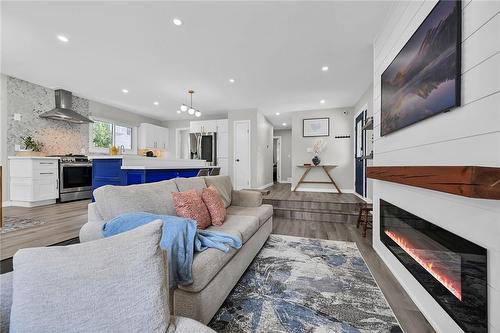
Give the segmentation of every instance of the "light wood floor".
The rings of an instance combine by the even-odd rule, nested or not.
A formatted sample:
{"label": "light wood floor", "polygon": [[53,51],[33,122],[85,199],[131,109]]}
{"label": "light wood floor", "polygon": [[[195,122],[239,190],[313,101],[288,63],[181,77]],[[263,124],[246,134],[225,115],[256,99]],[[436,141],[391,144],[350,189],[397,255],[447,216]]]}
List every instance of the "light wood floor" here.
{"label": "light wood floor", "polygon": [[16,207],[10,207],[4,208],[3,212],[4,216],[29,218],[47,222],[41,225],[10,232],[0,235],[0,252],[1,260],[12,257],[16,251],[22,248],[47,246],[59,243],[77,237],[81,226],[87,222],[87,206],[90,201],[85,200],[66,203],[56,204],[39,207],[28,208]]}
{"label": "light wood floor", "polygon": [[[361,253],[402,327],[406,333],[428,333],[435,332],[383,262],[371,247],[371,232],[369,231],[366,238],[361,237],[361,233],[353,224],[309,221],[286,219],[275,217],[273,221],[273,233],[294,236],[355,242]],[[77,237],[79,229],[87,220],[87,207],[88,201],[79,201],[69,203],[52,205],[34,208],[19,208],[11,207],[4,209],[4,216],[21,216],[46,220],[47,224],[12,232],[0,236],[1,250],[1,259],[12,257],[17,250],[25,247],[46,246],[62,242]],[[351,203],[360,202],[359,198],[351,194],[338,194],[305,192],[290,192],[289,184],[284,186],[280,184],[271,188],[270,196],[275,199],[295,200],[320,201]]]}

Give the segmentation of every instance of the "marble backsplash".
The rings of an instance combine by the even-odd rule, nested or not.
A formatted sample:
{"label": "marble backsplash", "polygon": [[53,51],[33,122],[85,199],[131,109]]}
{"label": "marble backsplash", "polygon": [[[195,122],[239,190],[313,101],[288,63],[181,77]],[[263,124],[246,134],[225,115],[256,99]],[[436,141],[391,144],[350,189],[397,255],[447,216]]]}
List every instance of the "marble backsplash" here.
{"label": "marble backsplash", "polygon": [[[54,108],[55,106],[54,90],[13,77],[7,77],[7,147],[8,155],[15,155],[15,145],[22,145],[21,137],[30,135],[36,140],[44,144],[43,152],[50,155],[71,153],[76,154],[87,154],[89,147],[89,124],[74,124],[67,122],[40,118],[39,115]],[[90,115],[89,104],[89,100],[75,96],[73,96],[72,107],[73,110],[87,117]],[[14,120],[14,114],[21,114],[21,121]]]}

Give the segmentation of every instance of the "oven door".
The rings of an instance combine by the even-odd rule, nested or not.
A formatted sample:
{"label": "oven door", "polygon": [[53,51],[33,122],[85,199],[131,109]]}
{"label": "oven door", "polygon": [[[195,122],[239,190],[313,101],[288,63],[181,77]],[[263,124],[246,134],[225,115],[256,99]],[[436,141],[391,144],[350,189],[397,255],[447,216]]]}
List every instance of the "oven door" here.
{"label": "oven door", "polygon": [[78,192],[83,191],[87,191],[91,190],[92,182],[92,165],[89,163],[69,163],[67,164],[61,164],[60,173],[60,193]]}

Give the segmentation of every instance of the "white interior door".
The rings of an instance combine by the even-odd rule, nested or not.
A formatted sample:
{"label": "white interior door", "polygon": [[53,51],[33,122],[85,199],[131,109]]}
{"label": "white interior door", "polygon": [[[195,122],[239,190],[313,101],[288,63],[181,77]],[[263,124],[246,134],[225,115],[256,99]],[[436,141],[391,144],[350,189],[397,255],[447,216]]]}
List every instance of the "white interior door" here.
{"label": "white interior door", "polygon": [[234,160],[233,164],[234,186],[236,190],[238,190],[251,187],[250,180],[250,120],[246,120],[242,121],[234,121]]}

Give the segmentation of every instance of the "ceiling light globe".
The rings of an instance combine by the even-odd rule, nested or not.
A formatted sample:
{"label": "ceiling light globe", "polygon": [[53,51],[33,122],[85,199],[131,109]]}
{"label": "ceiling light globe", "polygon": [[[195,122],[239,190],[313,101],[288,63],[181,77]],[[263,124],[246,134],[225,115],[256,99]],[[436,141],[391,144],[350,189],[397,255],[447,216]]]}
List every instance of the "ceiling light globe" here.
{"label": "ceiling light globe", "polygon": [[183,105],[180,106],[180,110],[183,112],[185,112],[189,109],[188,108],[187,106],[183,104]]}
{"label": "ceiling light globe", "polygon": [[176,110],[177,114],[181,114],[181,110],[177,110],[177,112]]}
{"label": "ceiling light globe", "polygon": [[286,123],[282,123],[282,126],[286,126],[287,124]]}
{"label": "ceiling light globe", "polygon": [[180,26],[183,24],[182,20],[178,19],[179,18],[175,18],[171,21],[175,24],[173,25]]}
{"label": "ceiling light globe", "polygon": [[160,105],[159,104],[158,100],[157,102],[156,100],[153,104],[156,106]]}
{"label": "ceiling light globe", "polygon": [[280,112],[277,112],[275,113],[277,117],[278,116],[280,115]]}
{"label": "ceiling light globe", "polygon": [[195,111],[193,108],[190,108],[188,111],[189,114],[192,115],[196,112]]}
{"label": "ceiling light globe", "polygon": [[196,117],[200,117],[201,116],[201,112],[200,111],[196,111],[195,114]]}
{"label": "ceiling light globe", "polygon": [[60,41],[65,43],[69,42],[69,38],[63,35],[59,35],[58,34],[57,39]]}
{"label": "ceiling light globe", "polygon": [[322,69],[322,71],[328,71],[329,67],[327,66],[323,66]]}
{"label": "ceiling light globe", "polygon": [[321,105],[322,104],[325,104],[325,100],[320,100]]}

